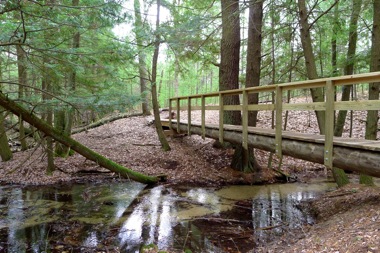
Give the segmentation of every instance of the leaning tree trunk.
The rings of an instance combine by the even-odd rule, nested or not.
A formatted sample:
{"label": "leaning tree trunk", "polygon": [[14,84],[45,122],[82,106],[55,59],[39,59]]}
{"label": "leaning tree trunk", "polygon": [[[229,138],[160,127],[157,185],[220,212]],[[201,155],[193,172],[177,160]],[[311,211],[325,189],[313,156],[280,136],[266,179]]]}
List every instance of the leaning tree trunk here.
{"label": "leaning tree trunk", "polygon": [[143,115],[151,115],[149,108],[149,99],[148,94],[147,83],[149,79],[148,73],[146,65],[146,55],[144,51],[142,31],[145,29],[142,20],[140,6],[140,0],[134,0],[134,8],[135,20],[134,24],[135,28],[135,33],[138,51],[139,71],[140,88],[141,94],[142,104],[142,111]]}
{"label": "leaning tree trunk", "polygon": [[158,0],[157,3],[157,8],[156,31],[156,35],[155,48],[153,57],[152,62],[152,78],[151,83],[152,81],[151,87],[152,99],[154,115],[155,123],[156,130],[163,150],[165,151],[169,151],[170,147],[168,142],[165,136],[160,119],[159,108],[157,94],[157,85],[156,81],[157,75],[157,66],[159,50],[160,42],[159,28],[160,20],[160,0]]}
{"label": "leaning tree trunk", "polygon": [[[371,60],[370,72],[380,71],[380,15],[378,14],[380,11],[380,0],[374,0],[373,5],[373,22],[372,39]],[[378,115],[378,111],[368,111],[367,114],[366,129],[365,138],[371,140],[377,140],[378,123],[379,119]],[[369,86],[369,100],[379,100],[380,83],[370,83]],[[365,175],[361,174],[360,179],[360,183],[370,185],[374,185],[372,177]]]}
{"label": "leaning tree trunk", "polygon": [[[300,18],[301,36],[301,41],[303,49],[305,59],[306,67],[307,74],[309,79],[314,79],[318,78],[318,76],[312,44],[311,39],[310,26],[308,22],[308,15],[306,7],[305,0],[298,0],[299,14]],[[335,180],[339,187],[341,187],[349,182],[347,176],[344,171],[338,168],[332,168],[333,175]],[[310,88],[313,102],[324,102],[324,96],[322,88],[315,88],[311,90]],[[325,111],[316,111],[316,113],[319,129],[321,134],[325,133]]]}
{"label": "leaning tree trunk", "polygon": [[[24,50],[21,46],[22,45],[17,45],[16,48],[17,56],[18,76],[18,80],[19,84],[18,89],[18,95],[20,100],[22,100],[24,96],[24,85],[26,85],[27,79],[27,69],[25,65],[26,63],[26,56]],[[27,146],[24,125],[22,118],[19,118],[19,139],[21,146],[22,151],[23,150],[27,150]]]}
{"label": "leaning tree trunk", "polygon": [[[306,66],[306,68],[308,79],[317,79],[318,75],[313,50],[312,43],[311,39],[310,26],[308,22],[308,13],[306,7],[305,0],[298,0],[300,27],[301,41],[303,49]],[[324,97],[322,88],[312,88],[311,93],[313,102],[324,102]],[[325,120],[324,111],[316,111],[316,113],[319,129],[321,134],[324,134],[325,128]]]}
{"label": "leaning tree trunk", "polygon": [[24,120],[35,127],[46,135],[51,137],[57,141],[69,147],[73,150],[84,156],[86,158],[95,162],[101,166],[109,170],[119,174],[124,177],[130,179],[143,183],[148,184],[152,184],[158,182],[158,178],[156,177],[149,176],[133,171],[118,164],[104,157],[83,145],[76,141],[70,137],[62,134],[53,127],[49,125],[45,122],[27,110],[17,104],[2,93],[0,93],[0,105],[6,109],[16,115],[21,115]]}
{"label": "leaning tree trunk", "polygon": [[[358,19],[361,11],[362,0],[353,0],[352,5],[352,11],[349,28],[349,34],[348,38],[349,40],[347,54],[346,62],[344,70],[344,75],[352,75],[354,72],[354,67],[356,50],[357,42],[358,35],[357,30]],[[347,110],[340,110],[338,114],[334,131],[334,136],[341,137],[343,132],[345,120],[346,120]],[[342,87],[342,101],[348,101],[350,97],[350,93],[353,87],[352,85],[346,85]]]}

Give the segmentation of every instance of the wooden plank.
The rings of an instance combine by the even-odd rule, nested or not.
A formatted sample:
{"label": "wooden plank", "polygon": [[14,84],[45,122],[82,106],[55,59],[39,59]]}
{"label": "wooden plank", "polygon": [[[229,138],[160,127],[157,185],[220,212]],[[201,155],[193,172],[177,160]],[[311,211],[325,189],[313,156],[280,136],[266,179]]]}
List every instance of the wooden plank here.
{"label": "wooden plank", "polygon": [[[376,152],[349,147],[340,147],[336,145],[334,140],[334,166],[341,168],[355,171],[374,176],[380,177],[380,167],[378,166],[380,163],[380,149]],[[321,137],[322,143],[316,143],[305,141],[301,141],[290,139],[283,139],[283,145],[282,150],[283,154],[302,159],[323,164],[324,162],[324,136]],[[256,134],[250,134],[248,141],[249,146],[272,152],[274,152],[274,136],[268,136]],[[226,141],[240,144],[242,139],[240,126],[240,132],[227,130],[230,126],[225,124],[225,130],[224,137]],[[219,137],[218,125],[214,125],[216,128],[209,128],[208,124],[206,127],[206,136],[211,138],[218,139]],[[192,133],[201,135],[201,131],[200,127],[193,124]],[[180,130],[186,131],[187,127],[187,123],[180,123]],[[271,129],[263,129],[269,131]],[[239,126],[233,126],[234,128]],[[303,134],[307,136],[311,135]]]}
{"label": "wooden plank", "polygon": [[202,96],[201,99],[201,120],[202,128],[201,126],[202,130],[202,138],[205,139],[205,96]]}
{"label": "wooden plank", "polygon": [[[180,99],[178,98],[176,99],[177,103],[176,101],[177,105],[177,113],[176,117],[177,123],[180,122]],[[180,130],[178,126],[177,129],[177,133],[180,133]]]}
{"label": "wooden plank", "polygon": [[257,104],[259,105],[254,104],[250,104],[249,106],[248,104],[248,109],[249,111],[253,111],[257,110],[255,111],[266,110],[275,110],[275,105],[273,104]]}
{"label": "wooden plank", "polygon": [[326,102],[325,123],[325,135],[324,156],[324,165],[329,168],[331,169],[333,165],[333,145],[334,123],[334,94],[335,96],[333,83],[330,79],[326,83]]}
{"label": "wooden plank", "polygon": [[276,116],[275,114],[276,120],[275,129],[276,133],[275,138],[275,149],[276,155],[280,158],[282,158],[282,91],[282,87],[277,85],[276,90],[275,104]]}
{"label": "wooden plank", "polygon": [[[278,86],[281,86],[283,91],[289,90],[300,89],[307,89],[311,88],[324,87],[327,81],[332,80],[335,86],[364,83],[380,82],[380,72],[370,72],[370,73],[351,75],[337,77],[316,79],[312,80],[303,81],[287,83],[278,84]],[[201,98],[202,96],[209,97],[218,97],[221,93],[225,95],[231,95],[242,94],[243,89],[238,89],[234,90],[230,90],[226,91],[192,95],[191,98]],[[268,92],[276,90],[276,85],[268,85],[264,86],[252,87],[245,89],[249,93],[253,93]],[[182,96],[171,98],[174,99],[187,99],[189,96]]]}
{"label": "wooden plank", "polygon": [[283,110],[289,110],[287,111],[294,110],[308,110],[317,111],[321,111],[325,110],[325,102],[316,102],[312,103],[287,103],[283,104]]}
{"label": "wooden plank", "polygon": [[188,130],[187,132],[189,137],[191,134],[191,108],[192,110],[191,105],[191,97],[188,97],[187,104],[188,102],[188,109],[187,107],[188,117]]}
{"label": "wooden plank", "polygon": [[324,87],[327,81],[333,81],[334,85],[337,86],[347,85],[352,84],[367,83],[376,82],[380,82],[380,72],[372,72],[370,73],[361,74],[342,76],[339,77],[325,78],[303,81],[279,84],[282,88],[283,86],[283,91],[289,90],[300,89],[307,89],[311,88]]}
{"label": "wooden plank", "polygon": [[242,105],[224,105],[223,107],[224,111],[241,111],[242,109]]}
{"label": "wooden plank", "polygon": [[335,102],[334,105],[335,110],[357,110],[361,111],[374,110],[380,110],[380,100],[374,100],[368,101],[370,100],[366,100],[364,101],[343,101]]}
{"label": "wooden plank", "polygon": [[169,127],[172,131],[172,116],[171,118],[172,112],[172,101],[174,100],[170,99],[169,100]]}
{"label": "wooden plank", "polygon": [[219,141],[222,145],[224,142],[224,109],[223,96],[220,92],[219,97]]}
{"label": "wooden plank", "polygon": [[242,101],[243,105],[242,106],[242,137],[243,157],[243,164],[244,172],[247,168],[248,170],[249,162],[248,141],[248,92],[244,90],[242,96]]}
{"label": "wooden plank", "polygon": [[[338,137],[334,137],[333,142],[333,147],[344,147],[361,150],[365,150],[377,152],[380,152],[380,141],[373,140],[369,140],[353,138]],[[324,145],[325,141],[325,136],[319,134],[301,133],[289,131],[282,131],[282,139],[298,141],[302,141],[308,143],[313,143],[320,144]],[[257,127],[248,127],[248,135],[254,135],[267,136],[275,139],[275,130]],[[224,124],[224,130],[227,131],[242,133],[242,126],[232,125],[228,125]],[[219,125],[217,124],[205,124],[206,131],[210,129],[219,130]],[[167,125],[169,120],[167,119],[161,119],[162,125]],[[193,122],[191,126],[197,127],[201,127],[201,123]],[[180,123],[187,126],[187,122],[182,122]],[[176,124],[176,121],[173,121],[173,124]]]}
{"label": "wooden plank", "polygon": [[[219,110],[219,106],[205,106],[205,110]],[[192,105],[191,110],[193,111],[198,110],[202,110],[202,106]]]}

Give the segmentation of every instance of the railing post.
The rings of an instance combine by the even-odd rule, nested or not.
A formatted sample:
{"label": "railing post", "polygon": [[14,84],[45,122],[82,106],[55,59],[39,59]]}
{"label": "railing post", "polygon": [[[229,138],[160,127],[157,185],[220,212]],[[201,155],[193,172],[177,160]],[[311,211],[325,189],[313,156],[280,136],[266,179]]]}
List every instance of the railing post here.
{"label": "railing post", "polygon": [[326,87],[325,94],[326,92],[325,113],[325,132],[324,163],[325,166],[331,169],[333,165],[333,144],[334,122],[334,86],[332,81],[328,80],[327,82],[326,80]]}
{"label": "railing post", "polygon": [[222,93],[219,93],[219,141],[222,145],[224,142],[224,110],[223,97]]}
{"label": "railing post", "polygon": [[242,95],[242,103],[243,101],[242,110],[242,141],[243,153],[243,163],[244,169],[248,168],[249,157],[248,146],[248,94],[246,90],[244,88]]}
{"label": "railing post", "polygon": [[275,106],[276,113],[275,118],[276,116],[275,127],[275,149],[276,155],[280,158],[282,158],[282,87],[278,86],[276,86]]}
{"label": "railing post", "polygon": [[176,117],[177,125],[177,133],[180,133],[180,99],[178,98],[176,99],[177,103],[177,113]]}
{"label": "railing post", "polygon": [[202,95],[201,98],[201,124],[202,134],[202,138],[205,139],[205,134],[206,136],[205,131],[205,96]]}
{"label": "railing post", "polygon": [[192,135],[191,134],[191,99],[192,98],[188,97],[188,109],[187,107],[188,111],[188,136]]}
{"label": "railing post", "polygon": [[172,100],[173,99],[169,98],[169,129],[173,130],[172,129]]}

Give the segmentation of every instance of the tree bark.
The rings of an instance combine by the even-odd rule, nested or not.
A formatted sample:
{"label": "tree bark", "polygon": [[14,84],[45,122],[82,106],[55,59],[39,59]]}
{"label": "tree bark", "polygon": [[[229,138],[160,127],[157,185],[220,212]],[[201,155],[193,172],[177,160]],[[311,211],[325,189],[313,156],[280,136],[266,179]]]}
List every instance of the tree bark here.
{"label": "tree bark", "polygon": [[[11,159],[12,159],[13,155],[8,143],[8,139],[6,133],[5,123],[4,110],[1,106],[0,108],[0,156],[2,160],[3,161],[7,161]],[[0,80],[2,80],[2,60],[0,56]],[[1,90],[2,86],[0,83],[0,92]]]}
{"label": "tree bark", "polygon": [[[344,70],[344,75],[352,75],[354,72],[354,67],[356,51],[357,41],[358,36],[357,32],[357,28],[358,20],[361,10],[362,0],[352,0],[352,12],[350,21],[349,32],[349,39],[347,55],[346,62]],[[341,110],[338,114],[334,132],[334,136],[341,137],[343,132],[345,120],[346,120],[347,110]],[[346,85],[342,87],[342,97],[341,101],[349,101],[350,97],[350,93],[352,89],[353,85]]]}
{"label": "tree bark", "polygon": [[157,177],[149,176],[133,171],[118,164],[102,156],[76,141],[70,137],[62,134],[54,128],[33,114],[29,111],[18,105],[13,101],[8,98],[2,93],[0,93],[0,106],[11,112],[16,115],[21,115],[24,120],[35,127],[46,135],[51,137],[57,141],[69,147],[73,150],[86,157],[86,158],[95,162],[101,166],[109,170],[119,174],[124,177],[130,179],[143,183],[148,184],[153,184],[159,181]]}
{"label": "tree bark", "polygon": [[[246,66],[246,87],[255,87],[260,85],[261,70],[262,36],[263,8],[263,0],[255,0],[250,3],[249,8],[248,30],[248,34]],[[253,149],[249,149],[248,158],[248,168],[245,168],[245,171],[258,171],[260,167],[255,158]],[[258,111],[248,111],[248,126],[256,126],[257,120]],[[248,104],[258,104],[259,100],[258,93],[249,95],[248,100]]]}
{"label": "tree bark", "polygon": [[153,108],[155,121],[155,125],[158,136],[163,150],[165,151],[169,151],[170,147],[168,142],[165,136],[160,119],[159,107],[158,103],[157,92],[157,66],[158,58],[160,43],[159,27],[160,25],[160,0],[157,0],[157,8],[156,31],[156,39],[154,44],[155,48],[152,61],[152,69],[151,88]]}
{"label": "tree bark", "polygon": [[8,144],[8,139],[6,134],[6,130],[4,124],[3,108],[1,106],[0,109],[0,156],[2,160],[2,161],[6,161],[11,160],[13,155],[11,150]]}
{"label": "tree bark", "polygon": [[[26,58],[25,53],[21,45],[17,45],[16,47],[17,57],[18,77],[19,86],[18,87],[18,93],[19,99],[23,99],[24,95],[24,85],[26,85],[27,79],[27,70],[25,65],[26,61]],[[27,149],[27,145],[25,137],[24,124],[21,118],[19,118],[19,139],[21,146],[21,150],[25,150]]]}
{"label": "tree bark", "polygon": [[[299,13],[300,21],[300,25],[301,41],[303,49],[306,67],[307,75],[309,79],[317,79],[318,75],[313,50],[311,39],[310,28],[308,21],[308,13],[306,7],[305,0],[298,0]],[[312,88],[311,91],[313,102],[324,102],[324,96],[322,88]],[[319,129],[321,134],[324,134],[325,130],[325,115],[324,111],[316,111],[316,113]]]}
{"label": "tree bark", "polygon": [[139,71],[140,88],[142,103],[141,102],[142,107],[142,111],[143,115],[151,115],[149,108],[149,99],[148,94],[147,83],[149,79],[148,73],[146,65],[146,57],[143,46],[143,42],[142,35],[138,32],[144,30],[144,26],[142,20],[140,6],[140,0],[134,0],[134,10],[135,20],[134,24],[135,28],[135,33],[138,51]]}
{"label": "tree bark", "polygon": [[[239,6],[239,0],[221,0],[222,16],[222,33],[220,55],[221,58],[219,68],[219,91],[237,89],[239,88],[239,69],[240,47],[240,29]],[[232,168],[243,171],[248,170],[245,165],[241,167],[242,164],[246,164],[240,160],[249,161],[249,152],[243,149],[242,145],[237,145],[232,159],[231,166]],[[224,111],[223,119],[225,124],[241,125],[241,113],[237,111]],[[239,98],[236,94],[232,96],[223,96],[223,105],[235,105],[240,104]]]}

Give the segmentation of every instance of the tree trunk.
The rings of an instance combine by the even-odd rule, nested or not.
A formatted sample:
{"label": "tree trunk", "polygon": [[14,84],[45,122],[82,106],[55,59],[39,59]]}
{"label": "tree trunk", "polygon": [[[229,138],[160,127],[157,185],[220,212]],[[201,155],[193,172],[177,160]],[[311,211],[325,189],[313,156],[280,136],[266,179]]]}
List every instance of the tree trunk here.
{"label": "tree trunk", "polygon": [[[222,16],[222,32],[220,56],[219,75],[219,91],[237,89],[239,88],[239,69],[240,47],[240,29],[239,6],[239,0],[221,0]],[[244,164],[241,160],[249,161],[249,152],[243,149],[241,145],[235,146],[235,152],[231,164],[232,168],[243,171],[248,169],[238,166]],[[237,111],[224,111],[223,119],[225,124],[241,125],[241,113]],[[223,96],[223,105],[236,105],[240,104],[239,97],[235,95],[231,96]]]}
{"label": "tree trunk", "polygon": [[[27,70],[25,66],[26,58],[25,53],[21,46],[17,44],[16,48],[17,56],[18,76],[18,80],[19,84],[18,89],[18,95],[20,100],[23,99],[24,95],[24,85],[26,85],[27,79]],[[27,145],[25,137],[24,124],[21,118],[19,118],[19,139],[21,146],[21,150],[25,150],[27,149]]]}
{"label": "tree trunk", "polygon": [[[263,1],[259,0],[250,3],[249,9],[248,34],[246,66],[246,87],[255,87],[260,85],[261,63],[262,32],[263,12]],[[254,156],[254,151],[249,148],[248,159],[248,168],[245,168],[244,171],[257,171],[261,169],[257,162]],[[248,114],[248,125],[255,127],[257,122],[257,111],[250,111]],[[258,104],[259,100],[258,93],[249,95],[248,100],[248,104]]]}
{"label": "tree trunk", "polygon": [[124,177],[130,179],[143,183],[148,184],[152,184],[158,182],[158,178],[149,176],[133,171],[118,164],[102,156],[76,141],[70,137],[62,134],[54,128],[42,120],[37,117],[29,111],[18,105],[13,101],[8,98],[2,93],[0,93],[0,105],[11,112],[16,115],[21,115],[24,120],[35,127],[46,135],[51,137],[57,141],[69,147],[75,151],[82,155],[88,159],[93,161],[105,168],[109,170],[119,174]]}
{"label": "tree trunk", "polygon": [[[377,14],[380,12],[380,0],[374,0],[373,5],[373,22],[372,39],[371,58],[370,72],[380,71],[380,15]],[[368,111],[367,116],[365,138],[371,140],[377,140],[378,123],[379,119],[378,115],[378,111]],[[380,83],[370,83],[369,86],[369,100],[379,100]],[[374,185],[372,177],[365,175],[361,174],[360,179],[360,183],[370,185]]]}
{"label": "tree trunk", "polygon": [[[314,79],[318,78],[318,76],[312,44],[311,39],[310,26],[308,22],[308,13],[306,7],[305,0],[298,0],[299,13],[300,19],[300,25],[301,41],[303,49],[306,67],[307,74],[309,79]],[[324,97],[322,88],[312,88],[311,91],[313,102],[324,102]],[[324,111],[316,111],[316,113],[319,129],[321,134],[324,134],[325,128],[325,120]]]}
{"label": "tree trunk", "polygon": [[6,134],[6,130],[4,124],[3,108],[1,106],[0,109],[0,156],[2,160],[2,161],[6,161],[11,160],[13,155],[11,150],[8,144],[8,139]]}
{"label": "tree trunk", "polygon": [[[12,159],[13,155],[8,143],[8,139],[6,133],[5,123],[4,110],[1,106],[0,108],[0,156],[2,160],[3,161],[7,161],[11,159]],[[2,60],[0,56],[0,80],[2,80]],[[2,86],[0,83],[0,92],[2,87]]]}
{"label": "tree trunk", "polygon": [[[309,79],[314,79],[318,78],[317,70],[315,61],[311,39],[310,26],[308,22],[308,15],[306,7],[305,0],[298,0],[299,14],[300,18],[301,36],[301,41],[304,53],[307,74]],[[343,186],[348,180],[347,175],[341,169],[337,168],[332,168],[335,180],[339,187]],[[315,89],[310,89],[312,97],[313,102],[324,102],[324,96],[322,88],[313,88]],[[319,129],[321,134],[325,133],[325,111],[316,111],[316,113]]]}
{"label": "tree trunk", "polygon": [[[350,21],[349,32],[349,39],[347,55],[346,62],[344,70],[344,75],[352,75],[354,72],[354,67],[356,51],[358,33],[357,35],[357,28],[358,20],[361,10],[362,0],[353,0],[352,5],[352,12]],[[346,120],[347,110],[341,110],[338,114],[334,132],[334,136],[341,137],[343,132],[345,120]],[[350,97],[350,92],[353,86],[351,85],[346,85],[342,87],[342,97],[341,101],[349,101]]]}
{"label": "tree trunk", "polygon": [[162,147],[164,151],[169,151],[170,147],[168,142],[163,131],[161,122],[160,117],[158,102],[157,93],[157,79],[156,81],[157,75],[157,65],[160,43],[159,27],[160,25],[160,0],[157,0],[157,8],[156,31],[156,39],[155,44],[154,42],[155,48],[154,53],[152,61],[152,69],[151,88],[153,108],[154,113],[155,125],[158,136]]}
{"label": "tree trunk", "polygon": [[[50,175],[54,172],[55,168],[54,161],[54,148],[53,141],[51,136],[47,135],[45,144],[46,144],[47,166],[46,172],[49,176]],[[42,90],[46,91],[47,92],[51,92],[52,88],[51,87],[51,78],[49,74],[47,73],[49,72],[48,67],[47,69],[45,65],[46,63],[47,65],[48,61],[45,57],[43,61],[44,69],[44,74],[42,82]],[[43,114],[43,118],[45,118],[47,124],[51,126],[53,125],[53,112],[51,106],[52,105],[46,105],[45,111]],[[51,99],[51,96],[46,93],[42,93],[42,100],[47,101]],[[20,115],[20,118],[22,118],[22,115]]]}
{"label": "tree trunk", "polygon": [[[55,119],[56,127],[64,134],[70,136],[72,128],[74,115],[73,108],[66,108],[58,111],[55,115]],[[73,93],[76,89],[76,77],[77,73],[75,67],[72,67],[68,77],[68,89]],[[55,149],[55,156],[66,157],[70,154],[70,149],[67,147],[56,142]],[[80,46],[80,34],[77,28],[76,28],[73,35],[72,40],[72,44],[71,48],[76,51]],[[72,6],[77,7],[79,4],[79,0],[72,0]],[[78,57],[74,55],[74,62],[78,61]]]}
{"label": "tree trunk", "polygon": [[146,56],[144,51],[142,35],[142,31],[144,31],[144,26],[142,20],[140,6],[140,0],[134,0],[134,10],[135,20],[134,24],[135,28],[135,33],[138,51],[139,69],[140,90],[141,94],[142,104],[142,111],[143,115],[151,115],[149,108],[149,100],[147,87],[147,83],[149,79],[148,72],[146,66]]}

